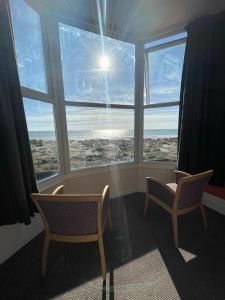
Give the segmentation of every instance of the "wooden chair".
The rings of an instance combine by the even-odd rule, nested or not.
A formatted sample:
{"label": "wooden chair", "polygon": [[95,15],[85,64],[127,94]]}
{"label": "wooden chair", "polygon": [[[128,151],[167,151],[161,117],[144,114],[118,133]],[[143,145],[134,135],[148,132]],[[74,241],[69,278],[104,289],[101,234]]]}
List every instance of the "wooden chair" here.
{"label": "wooden chair", "polygon": [[147,188],[144,211],[145,216],[148,209],[149,201],[153,201],[170,214],[172,218],[173,233],[174,241],[177,248],[178,246],[178,238],[177,217],[184,214],[188,213],[200,207],[205,227],[207,227],[207,221],[205,212],[204,207],[202,203],[202,196],[205,188],[213,172],[212,170],[206,172],[194,175],[179,171],[175,171],[176,183],[164,184],[157,180],[153,178],[147,177]]}
{"label": "wooden chair", "polygon": [[77,243],[98,241],[102,274],[104,281],[106,278],[106,266],[103,239],[103,235],[106,219],[108,219],[109,225],[111,230],[110,206],[109,191],[109,186],[105,186],[102,194],[62,194],[64,186],[62,185],[56,188],[52,194],[32,194],[32,198],[43,220],[45,228],[45,234],[42,261],[42,277],[45,277],[49,244],[50,240]]}

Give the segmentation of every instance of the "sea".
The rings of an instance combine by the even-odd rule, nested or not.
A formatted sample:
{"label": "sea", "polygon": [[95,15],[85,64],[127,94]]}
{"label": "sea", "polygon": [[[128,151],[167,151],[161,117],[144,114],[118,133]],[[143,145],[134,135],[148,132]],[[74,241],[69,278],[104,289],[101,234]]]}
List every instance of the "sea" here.
{"label": "sea", "polygon": [[[134,131],[132,130],[89,130],[91,131],[80,130],[74,131],[76,130],[72,131],[68,131],[68,136],[73,138],[80,139],[105,139],[126,138],[130,138],[134,137]],[[177,129],[145,129],[144,132],[144,138],[154,138],[173,137],[177,137],[177,133],[178,133]],[[55,138],[55,132],[53,131],[29,131],[29,135],[30,139],[51,139]]]}

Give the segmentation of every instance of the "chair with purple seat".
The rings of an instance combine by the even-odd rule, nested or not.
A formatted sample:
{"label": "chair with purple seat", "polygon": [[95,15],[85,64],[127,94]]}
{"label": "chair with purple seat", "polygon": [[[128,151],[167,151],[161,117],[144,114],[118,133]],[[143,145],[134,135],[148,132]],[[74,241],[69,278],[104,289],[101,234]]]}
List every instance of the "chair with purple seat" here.
{"label": "chair with purple seat", "polygon": [[148,209],[149,201],[153,201],[170,214],[172,219],[173,231],[174,242],[177,248],[178,246],[178,238],[177,217],[184,214],[188,213],[200,207],[202,213],[204,225],[207,227],[207,221],[205,212],[204,207],[202,203],[202,198],[204,190],[213,172],[212,170],[206,172],[194,175],[189,174],[185,172],[179,171],[175,171],[176,183],[171,183],[165,184],[153,178],[147,177],[147,188],[144,211],[145,216]]}
{"label": "chair with purple seat", "polygon": [[103,234],[107,218],[111,229],[109,186],[105,186],[102,194],[62,194],[63,190],[63,185],[55,190],[52,194],[32,194],[32,199],[42,217],[45,227],[45,234],[42,261],[42,277],[44,277],[46,270],[48,251],[50,240],[65,242],[79,243],[84,242],[91,242],[98,241],[102,274],[104,281],[106,278],[106,267],[104,247],[103,238]]}

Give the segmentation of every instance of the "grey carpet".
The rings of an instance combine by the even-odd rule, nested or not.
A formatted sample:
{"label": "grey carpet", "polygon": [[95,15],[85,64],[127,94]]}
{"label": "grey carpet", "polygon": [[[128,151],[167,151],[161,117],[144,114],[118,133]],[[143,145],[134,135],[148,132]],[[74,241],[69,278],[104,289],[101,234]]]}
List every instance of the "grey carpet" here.
{"label": "grey carpet", "polygon": [[203,227],[200,213],[197,211],[179,218],[180,249],[176,249],[173,244],[171,233],[170,216],[154,204],[151,205],[147,216],[143,219],[143,211],[144,195],[139,193],[113,200],[112,205],[113,232],[109,233],[107,229],[104,236],[108,265],[107,281],[103,283],[100,272],[98,249],[96,243],[82,244],[71,244],[52,242],[50,246],[49,257],[46,276],[44,280],[40,280],[41,255],[43,235],[38,236],[7,261],[0,268],[0,299],[134,299],[225,299],[225,217],[210,210],[207,211],[209,226],[207,232]]}

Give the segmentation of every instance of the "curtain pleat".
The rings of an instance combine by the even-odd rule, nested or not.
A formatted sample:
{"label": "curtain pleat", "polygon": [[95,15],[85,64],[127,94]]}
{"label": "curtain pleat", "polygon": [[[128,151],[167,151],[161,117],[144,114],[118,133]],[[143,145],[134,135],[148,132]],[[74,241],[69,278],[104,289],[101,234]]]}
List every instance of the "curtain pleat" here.
{"label": "curtain pleat", "polygon": [[38,192],[36,183],[31,151],[26,123],[20,86],[15,56],[9,13],[8,4],[7,0],[1,0],[0,5],[0,163],[0,183],[1,187],[0,198],[0,225],[12,224],[19,222],[30,223],[30,216],[33,216],[34,211],[34,207],[30,196],[32,192]]}
{"label": "curtain pleat", "polygon": [[225,182],[225,70],[225,12],[222,13],[202,18],[195,21],[187,27],[187,39],[186,48],[182,78],[180,104],[181,102],[179,121],[178,168],[193,174],[211,169],[215,171],[210,183],[219,186],[224,186]]}

